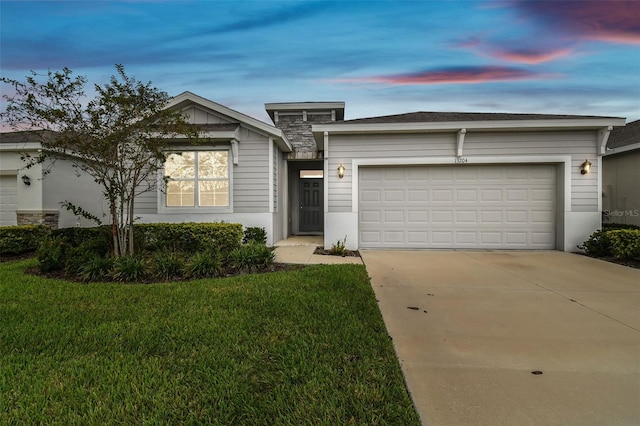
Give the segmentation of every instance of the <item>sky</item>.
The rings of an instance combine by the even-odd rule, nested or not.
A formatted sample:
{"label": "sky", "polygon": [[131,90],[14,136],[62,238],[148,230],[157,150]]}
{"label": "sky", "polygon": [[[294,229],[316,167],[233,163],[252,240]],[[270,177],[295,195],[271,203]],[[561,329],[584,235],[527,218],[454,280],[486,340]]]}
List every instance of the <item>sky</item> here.
{"label": "sky", "polygon": [[272,102],[345,101],[345,119],[424,111],[497,112],[594,115],[624,117],[629,121],[640,119],[640,0],[547,0],[337,1],[244,1],[1,1],[0,6],[0,76],[23,80],[31,70],[42,73],[67,67],[88,78],[90,83],[104,84],[116,72],[114,64],[123,64],[127,73],[175,96],[186,90],[269,123],[263,104]]}

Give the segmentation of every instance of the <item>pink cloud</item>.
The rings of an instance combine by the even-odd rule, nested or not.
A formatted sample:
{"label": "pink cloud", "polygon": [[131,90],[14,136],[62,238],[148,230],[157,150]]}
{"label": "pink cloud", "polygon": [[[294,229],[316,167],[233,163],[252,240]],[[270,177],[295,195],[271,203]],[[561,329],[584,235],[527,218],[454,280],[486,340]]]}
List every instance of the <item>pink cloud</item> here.
{"label": "pink cloud", "polygon": [[341,82],[382,83],[394,85],[456,84],[472,84],[490,82],[527,80],[546,78],[553,77],[549,74],[541,74],[517,68],[490,66],[485,67],[461,67],[424,71],[414,73],[376,76],[337,80]]}
{"label": "pink cloud", "polygon": [[515,50],[497,49],[490,49],[488,54],[492,57],[511,62],[530,64],[538,64],[551,61],[568,56],[572,53],[572,49],[565,48],[563,49],[552,49],[548,50],[530,49],[519,49]]}
{"label": "pink cloud", "polygon": [[619,43],[640,44],[640,1],[622,0],[591,1],[577,0],[553,1],[531,1],[515,0],[514,4],[527,15],[538,19],[545,25],[554,27],[563,32],[568,32],[578,36],[578,38]]}

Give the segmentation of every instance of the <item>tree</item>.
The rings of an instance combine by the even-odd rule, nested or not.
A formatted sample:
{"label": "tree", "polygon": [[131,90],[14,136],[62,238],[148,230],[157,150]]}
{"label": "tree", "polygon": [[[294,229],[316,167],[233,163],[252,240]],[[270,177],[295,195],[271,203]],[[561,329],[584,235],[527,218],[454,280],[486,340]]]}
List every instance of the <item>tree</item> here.
{"label": "tree", "polygon": [[[50,160],[51,164],[60,159],[70,161],[75,168],[92,177],[101,188],[109,206],[115,256],[133,253],[134,204],[137,195],[157,189],[157,173],[163,167],[172,138],[185,137],[197,142],[197,130],[180,112],[165,109],[170,99],[167,93],[126,75],[123,65],[116,65],[117,74],[112,76],[107,84],[94,84],[95,96],[90,100],[85,93],[86,77],[76,76],[67,68],[44,75],[33,72],[23,82],[2,77],[1,82],[13,87],[13,95],[3,95],[8,104],[0,116],[13,130],[35,130],[40,137],[42,151],[35,157],[26,156],[27,167]],[[67,207],[82,215],[83,208],[66,203]]]}

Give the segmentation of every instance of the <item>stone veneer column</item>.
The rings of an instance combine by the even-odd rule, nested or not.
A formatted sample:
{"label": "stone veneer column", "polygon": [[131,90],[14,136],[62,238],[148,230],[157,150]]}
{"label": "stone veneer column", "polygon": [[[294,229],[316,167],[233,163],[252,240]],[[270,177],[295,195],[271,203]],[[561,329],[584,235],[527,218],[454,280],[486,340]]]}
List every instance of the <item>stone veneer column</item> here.
{"label": "stone veneer column", "polygon": [[21,210],[16,211],[17,221],[17,225],[41,225],[43,224],[48,226],[52,229],[57,229],[59,220],[59,211],[55,210]]}

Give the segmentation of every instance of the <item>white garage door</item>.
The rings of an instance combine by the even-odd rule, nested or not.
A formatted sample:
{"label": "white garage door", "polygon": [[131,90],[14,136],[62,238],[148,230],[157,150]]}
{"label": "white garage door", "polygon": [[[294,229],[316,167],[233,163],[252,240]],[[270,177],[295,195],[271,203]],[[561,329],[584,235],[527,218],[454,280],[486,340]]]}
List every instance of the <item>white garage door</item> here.
{"label": "white garage door", "polygon": [[481,249],[553,249],[555,245],[556,174],[554,165],[461,165],[450,166],[360,167],[359,172],[359,242],[361,248],[458,248]]}
{"label": "white garage door", "polygon": [[9,226],[17,224],[16,212],[17,204],[17,176],[0,176],[0,226]]}

